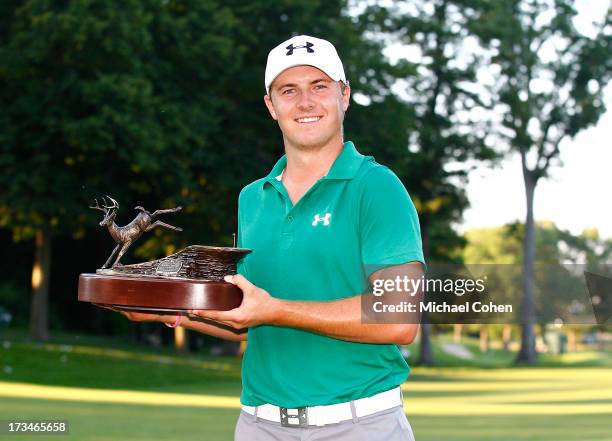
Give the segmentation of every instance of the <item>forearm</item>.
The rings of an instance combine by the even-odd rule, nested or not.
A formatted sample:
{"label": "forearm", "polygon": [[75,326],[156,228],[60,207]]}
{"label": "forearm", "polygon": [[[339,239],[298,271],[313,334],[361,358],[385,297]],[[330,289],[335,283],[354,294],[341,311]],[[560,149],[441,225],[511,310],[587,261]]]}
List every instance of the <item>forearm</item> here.
{"label": "forearm", "polygon": [[[420,320],[420,315],[415,307],[422,300],[422,293],[418,287],[414,293],[404,293],[399,289],[393,290],[385,289],[385,301],[390,301],[389,307],[404,299],[411,299],[412,306],[406,314],[394,312],[390,315],[381,316],[379,310],[366,308],[368,319],[365,324],[362,319],[362,299],[366,306],[372,304],[376,297],[373,292],[333,301],[291,301],[271,296],[268,292],[247,280],[243,275],[226,276],[225,280],[238,286],[243,291],[243,300],[239,307],[229,311],[190,310],[190,313],[198,317],[220,321],[236,329],[243,329],[260,325],[270,325],[301,329],[343,340],[366,343],[393,344],[410,344],[416,336]],[[382,280],[392,280],[396,277],[403,276],[412,278],[422,277],[423,273],[421,262],[409,262],[404,264],[381,269],[370,276],[370,282]],[[384,317],[385,323],[380,323]]]}
{"label": "forearm", "polygon": [[[180,325],[185,328],[220,338],[235,341],[247,340],[247,329],[242,330],[236,329],[224,323],[220,323],[209,319],[185,314],[181,316]],[[97,306],[117,312],[123,315],[132,321],[139,322],[159,322],[171,325],[176,324],[177,316],[174,314],[159,314],[147,312],[126,311],[115,307],[101,304],[96,304]]]}
{"label": "forearm", "polygon": [[393,343],[398,344],[410,344],[414,339],[418,330],[418,324],[392,324],[362,323],[361,304],[361,295],[340,300],[325,302],[293,301],[274,299],[274,317],[270,323],[277,326],[297,328],[321,334],[338,339],[357,342],[387,344]]}
{"label": "forearm", "polygon": [[[238,330],[226,325],[225,324],[202,318],[191,316],[183,316],[180,325],[185,328],[209,335],[220,338],[233,341],[240,341],[247,340],[247,329]],[[175,316],[171,316],[173,320],[163,319],[164,323],[172,324],[176,318]]]}

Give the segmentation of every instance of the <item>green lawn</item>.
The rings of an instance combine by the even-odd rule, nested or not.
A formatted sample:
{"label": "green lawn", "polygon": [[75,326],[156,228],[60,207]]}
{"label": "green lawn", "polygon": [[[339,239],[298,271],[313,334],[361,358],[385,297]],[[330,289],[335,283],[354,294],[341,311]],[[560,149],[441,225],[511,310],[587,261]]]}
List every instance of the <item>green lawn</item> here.
{"label": "green lawn", "polygon": [[[19,440],[67,439],[74,440],[231,440],[239,405],[240,365],[238,359],[177,355],[170,351],[134,347],[115,340],[64,335],[47,344],[33,344],[8,335],[0,339],[0,419],[53,419],[70,420],[70,433],[67,437],[49,436],[18,436]],[[556,440],[604,441],[612,439],[612,369],[609,355],[593,352],[545,358],[543,368],[508,368],[493,354],[483,355],[490,360],[484,369],[457,361],[456,366],[441,368],[415,368],[410,379],[404,386],[406,410],[418,440]],[[13,438],[0,435],[0,441]]]}

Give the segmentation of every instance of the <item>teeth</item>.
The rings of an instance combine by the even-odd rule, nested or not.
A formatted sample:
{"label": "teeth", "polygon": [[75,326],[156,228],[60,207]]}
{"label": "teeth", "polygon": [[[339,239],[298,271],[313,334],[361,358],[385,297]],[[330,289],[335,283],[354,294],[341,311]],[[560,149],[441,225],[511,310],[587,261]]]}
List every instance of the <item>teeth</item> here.
{"label": "teeth", "polygon": [[300,123],[306,123],[319,121],[318,120],[322,117],[318,116],[314,116],[316,117],[311,117],[299,118],[296,120]]}

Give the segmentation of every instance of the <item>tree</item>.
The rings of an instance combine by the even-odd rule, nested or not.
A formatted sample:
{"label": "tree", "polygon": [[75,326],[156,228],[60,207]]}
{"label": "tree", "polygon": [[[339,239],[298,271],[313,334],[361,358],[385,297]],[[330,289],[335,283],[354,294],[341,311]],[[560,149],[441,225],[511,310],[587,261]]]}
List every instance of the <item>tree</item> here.
{"label": "tree", "polygon": [[516,359],[517,363],[534,364],[538,361],[535,349],[534,266],[536,258],[534,211],[534,197],[537,183],[546,176],[558,157],[562,141],[575,135],[581,130],[595,123],[605,110],[602,93],[612,74],[611,53],[612,13],[610,8],[592,38],[582,34],[574,26],[573,20],[577,13],[571,0],[501,0],[493,2],[483,2],[483,9],[470,25],[493,54],[492,66],[497,72],[496,96],[504,116],[498,133],[521,158],[527,210],[523,248],[523,291],[521,349]]}
{"label": "tree", "polygon": [[606,265],[612,261],[612,239],[607,239],[600,236],[599,231],[595,228],[588,228],[582,231],[580,235],[576,236],[566,231],[560,231],[561,240],[564,244],[564,249],[562,253],[564,260],[579,264],[585,264],[589,266]]}
{"label": "tree", "polygon": [[[0,186],[0,227],[12,231],[14,240],[29,240],[38,236],[46,246],[40,245],[33,279],[48,282],[51,265],[55,279],[51,304],[74,298],[75,258],[62,253],[67,248],[85,252],[86,246],[75,244],[75,239],[96,236],[98,217],[85,207],[95,198],[110,193],[121,202],[118,223],[130,221],[125,207],[161,208],[178,204],[186,206],[177,223],[185,230],[179,236],[156,230],[136,244],[133,253],[141,259],[157,258],[189,243],[231,244],[231,233],[236,229],[236,202],[240,188],[267,173],[282,151],[282,141],[276,123],[270,118],[263,103],[263,74],[269,49],[295,33],[319,35],[336,43],[354,90],[374,90],[384,95],[390,86],[385,81],[391,68],[382,55],[381,44],[366,40],[353,18],[346,14],[344,0],[253,1],[177,0],[128,0],[120,5],[84,0],[65,2],[29,0],[5,2],[0,5],[0,99],[5,110],[0,116]],[[35,338],[46,337],[48,283],[35,292],[31,320]],[[351,140],[369,132],[384,135],[384,128],[368,122],[347,131]],[[61,308],[60,315],[69,316],[74,329],[91,329],[87,317],[73,317],[71,306]],[[353,101],[348,119],[361,120],[370,109]],[[108,251],[100,251],[100,265],[112,247],[104,231],[99,232],[101,245],[108,243]],[[50,247],[51,240],[72,242]],[[114,323],[96,329],[113,329]],[[131,251],[123,260],[129,263]]]}
{"label": "tree", "polygon": [[[559,229],[554,223],[547,221],[536,222],[536,247],[538,258],[538,270],[534,275],[534,301],[537,323],[542,327],[561,318],[572,342],[576,342],[576,331],[583,328],[581,312],[574,311],[576,303],[584,300],[584,291],[583,264],[594,265],[607,262],[612,254],[612,240],[601,239],[596,229],[588,229],[578,235]],[[519,222],[498,227],[471,229],[464,234],[468,244],[463,251],[466,264],[495,264],[487,269],[487,286],[492,287],[497,303],[517,303],[516,293],[522,279],[521,271],[517,266],[523,262],[523,245],[525,234],[525,226]],[[509,334],[509,324],[504,324],[505,335]]]}
{"label": "tree", "polygon": [[[419,213],[425,254],[429,262],[448,260],[455,248],[439,238],[452,238],[450,223],[459,221],[468,203],[463,187],[469,171],[478,161],[491,160],[496,157],[487,139],[487,124],[482,115],[487,105],[477,90],[477,70],[483,61],[476,51],[466,52],[464,42],[470,38],[470,28],[466,25],[474,13],[477,2],[448,0],[436,0],[425,4],[419,1],[394,2],[391,8],[373,7],[367,8],[364,18],[371,31],[387,37],[387,41],[403,44],[410,53],[401,59],[403,64],[412,68],[412,75],[403,77],[401,99],[415,114],[409,129],[407,144],[388,152],[389,161],[408,188]],[[433,355],[429,341],[430,327],[424,315],[421,330],[421,364],[433,365]],[[461,245],[461,240],[455,237],[450,244]]]}
{"label": "tree", "polygon": [[[231,36],[235,22],[229,12],[214,1],[170,2],[129,0],[120,5],[84,0],[72,2],[52,2],[44,0],[27,0],[5,8],[6,26],[0,35],[0,80],[3,84],[0,96],[4,111],[0,117],[0,187],[0,227],[11,228],[17,240],[36,236],[36,258],[32,270],[31,336],[43,340],[48,336],[47,309],[53,237],[62,232],[83,233],[87,221],[93,223],[94,214],[85,214],[87,204],[96,196],[110,192],[127,206],[142,205],[153,207],[197,199],[207,172],[218,165],[219,158],[211,154],[210,135],[229,100],[217,94],[232,73],[240,68],[240,52],[236,53]],[[211,211],[207,205],[187,203],[192,213],[201,217]]]}

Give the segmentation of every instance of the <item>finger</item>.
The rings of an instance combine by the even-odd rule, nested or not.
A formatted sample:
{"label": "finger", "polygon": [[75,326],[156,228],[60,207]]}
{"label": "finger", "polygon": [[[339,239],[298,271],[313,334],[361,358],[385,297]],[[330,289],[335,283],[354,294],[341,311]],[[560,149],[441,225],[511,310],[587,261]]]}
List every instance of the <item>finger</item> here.
{"label": "finger", "polygon": [[190,310],[189,309],[188,314],[198,317],[203,318],[214,319],[215,313],[215,311],[209,310]]}
{"label": "finger", "polygon": [[213,320],[209,320],[213,323],[227,327],[238,329],[240,328],[240,326],[234,322],[230,321],[225,321]]}
{"label": "finger", "polygon": [[112,306],[104,304],[94,303],[93,304],[98,307],[111,310],[116,312],[120,312],[118,309]]}
{"label": "finger", "polygon": [[206,317],[202,317],[190,314],[190,318],[193,319],[203,319],[205,322],[213,324],[221,325],[223,326],[235,328],[236,326],[234,322],[216,320]]}
{"label": "finger", "polygon": [[107,308],[108,310],[109,306],[108,305],[99,303],[93,303],[92,301],[92,304],[98,307],[103,308]]}
{"label": "finger", "polygon": [[223,278],[226,282],[231,283],[239,287],[243,291],[251,289],[255,287],[250,281],[240,274],[236,274],[234,275],[227,275]]}
{"label": "finger", "polygon": [[195,311],[199,317],[205,318],[217,321],[223,322],[227,322],[235,320],[235,315],[234,310],[228,311],[204,310],[198,310],[200,311]]}

